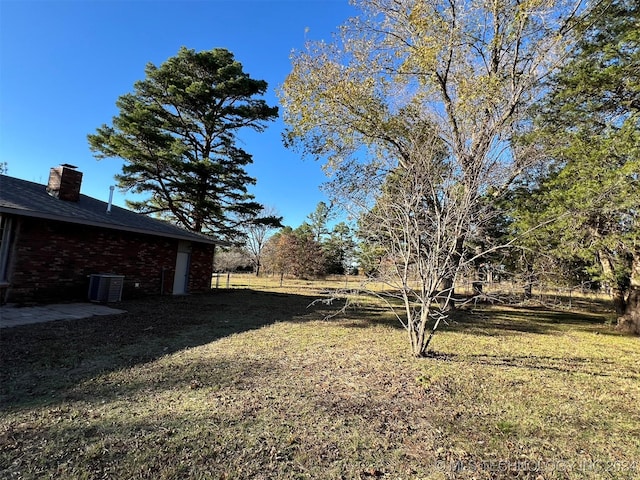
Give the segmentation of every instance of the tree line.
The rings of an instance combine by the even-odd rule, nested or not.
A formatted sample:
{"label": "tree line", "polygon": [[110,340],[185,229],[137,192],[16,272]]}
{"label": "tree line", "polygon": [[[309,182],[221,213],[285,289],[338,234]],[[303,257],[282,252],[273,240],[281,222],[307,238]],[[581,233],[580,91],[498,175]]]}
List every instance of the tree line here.
{"label": "tree line", "polygon": [[335,217],[332,207],[323,202],[319,202],[314,212],[308,215],[307,220],[295,228],[288,226],[278,229],[271,227],[267,230],[249,225],[244,230],[244,243],[222,250],[216,255],[215,268],[221,271],[250,270],[258,276],[262,273],[279,276],[281,280],[286,276],[307,279],[322,277],[326,275],[358,274],[357,246],[354,230],[344,222],[340,222],[330,227],[330,223]]}

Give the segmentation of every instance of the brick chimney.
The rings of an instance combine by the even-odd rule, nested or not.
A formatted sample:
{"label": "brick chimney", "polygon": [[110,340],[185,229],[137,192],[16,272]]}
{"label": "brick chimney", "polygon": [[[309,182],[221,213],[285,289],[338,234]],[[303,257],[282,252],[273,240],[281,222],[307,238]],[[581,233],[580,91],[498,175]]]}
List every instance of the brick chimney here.
{"label": "brick chimney", "polygon": [[50,174],[46,191],[52,196],[65,201],[78,202],[80,195],[80,191],[83,174],[75,169],[78,167],[68,164],[61,165],[50,169]]}

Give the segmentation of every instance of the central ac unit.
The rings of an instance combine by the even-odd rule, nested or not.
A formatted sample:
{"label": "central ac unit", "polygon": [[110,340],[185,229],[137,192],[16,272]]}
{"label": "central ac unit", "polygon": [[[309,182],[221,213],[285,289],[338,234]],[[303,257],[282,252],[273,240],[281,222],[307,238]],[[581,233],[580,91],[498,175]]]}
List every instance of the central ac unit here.
{"label": "central ac unit", "polygon": [[88,297],[90,301],[103,303],[112,302],[117,302],[121,301],[122,292],[124,281],[124,276],[120,275],[106,274],[92,274],[90,277]]}

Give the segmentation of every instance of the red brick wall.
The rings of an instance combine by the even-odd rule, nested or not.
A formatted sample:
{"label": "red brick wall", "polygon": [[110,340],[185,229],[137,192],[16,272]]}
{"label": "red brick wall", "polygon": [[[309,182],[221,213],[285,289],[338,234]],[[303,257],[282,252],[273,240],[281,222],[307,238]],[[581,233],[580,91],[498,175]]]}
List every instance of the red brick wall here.
{"label": "red brick wall", "polygon": [[211,289],[213,266],[214,246],[203,244],[192,244],[191,259],[189,275],[189,292],[199,292],[206,291]]}
{"label": "red brick wall", "polygon": [[[107,230],[89,226],[22,217],[18,222],[10,258],[9,273],[10,285],[7,302],[37,301],[86,300],[89,282],[88,276],[92,274],[105,273],[124,275],[123,299],[146,294],[171,294],[172,290],[178,240],[114,230]],[[207,291],[210,287],[212,268],[213,246],[193,243],[192,247],[189,292]],[[160,288],[164,277],[164,289]]]}

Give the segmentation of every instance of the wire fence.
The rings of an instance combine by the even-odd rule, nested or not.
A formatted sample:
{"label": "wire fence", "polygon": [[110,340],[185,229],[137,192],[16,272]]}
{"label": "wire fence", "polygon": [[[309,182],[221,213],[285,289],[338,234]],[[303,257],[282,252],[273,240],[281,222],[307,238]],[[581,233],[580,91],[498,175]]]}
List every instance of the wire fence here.
{"label": "wire fence", "polygon": [[[455,296],[477,303],[507,304],[512,305],[537,304],[555,308],[581,308],[586,304],[596,302],[607,308],[611,302],[611,296],[606,290],[594,289],[590,284],[571,286],[556,285],[542,282],[528,283],[520,281],[480,282],[470,279],[464,279],[456,284]],[[317,279],[305,279],[276,275],[256,275],[252,273],[226,272],[213,274],[211,287],[215,289],[249,289],[301,293],[317,292],[337,290],[361,290],[366,286],[367,290],[377,292],[388,290],[390,286],[383,282],[361,276],[347,275],[333,275]]]}

